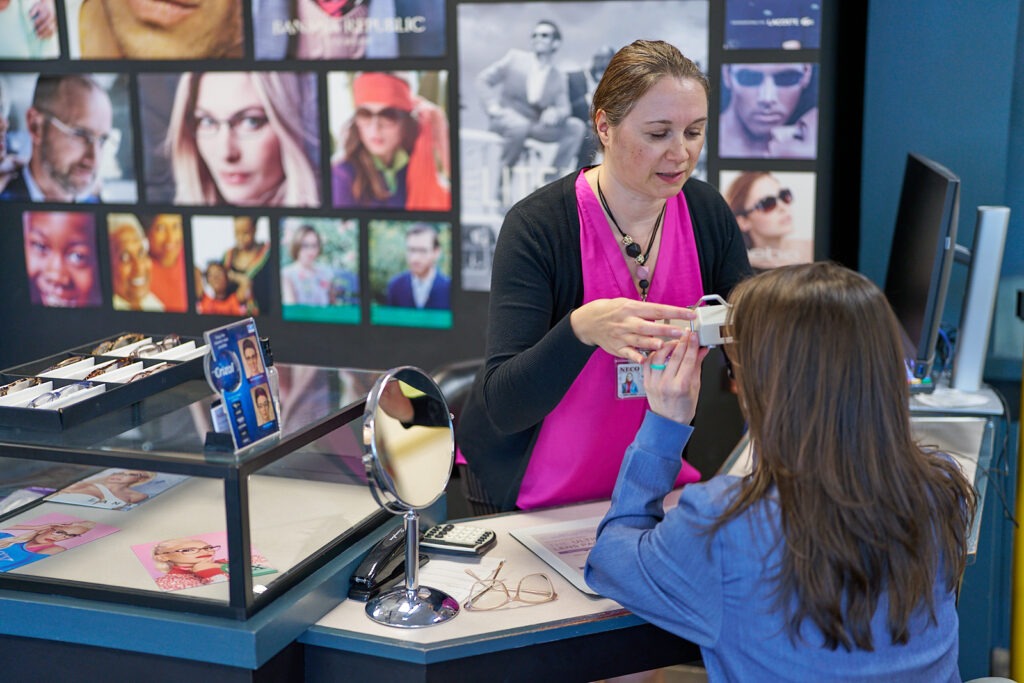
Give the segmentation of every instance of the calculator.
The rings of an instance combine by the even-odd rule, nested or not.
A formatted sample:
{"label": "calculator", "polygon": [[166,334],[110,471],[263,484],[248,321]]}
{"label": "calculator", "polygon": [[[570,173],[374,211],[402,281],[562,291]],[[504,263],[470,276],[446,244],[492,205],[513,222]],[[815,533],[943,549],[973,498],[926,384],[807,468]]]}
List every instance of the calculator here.
{"label": "calculator", "polygon": [[429,528],[424,534],[420,543],[421,547],[429,551],[438,552],[446,552],[470,555],[481,555],[496,544],[496,533],[489,529],[463,524],[444,523]]}

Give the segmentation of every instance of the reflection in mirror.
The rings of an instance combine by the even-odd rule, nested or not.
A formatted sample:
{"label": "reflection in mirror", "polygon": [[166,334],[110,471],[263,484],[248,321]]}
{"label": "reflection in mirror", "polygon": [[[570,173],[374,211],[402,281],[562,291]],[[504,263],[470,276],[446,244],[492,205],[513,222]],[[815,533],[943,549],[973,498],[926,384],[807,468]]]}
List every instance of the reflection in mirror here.
{"label": "reflection in mirror", "polygon": [[388,372],[378,380],[368,396],[364,417],[364,461],[373,494],[383,507],[404,517],[406,530],[406,585],[383,594],[367,603],[366,613],[374,620],[390,625],[408,628],[427,626],[448,620],[458,614],[459,606],[455,600],[443,592],[418,585],[419,510],[428,507],[442,495],[448,482],[453,463],[454,441],[451,416],[441,391],[430,377],[417,368],[401,367]]}

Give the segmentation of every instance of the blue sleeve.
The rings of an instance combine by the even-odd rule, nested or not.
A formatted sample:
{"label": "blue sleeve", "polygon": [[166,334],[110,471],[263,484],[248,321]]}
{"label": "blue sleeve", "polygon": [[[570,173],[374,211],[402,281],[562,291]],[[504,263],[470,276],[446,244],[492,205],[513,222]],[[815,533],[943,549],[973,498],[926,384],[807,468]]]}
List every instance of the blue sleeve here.
{"label": "blue sleeve", "polygon": [[693,429],[648,412],[635,440],[627,450],[613,494],[610,510],[600,524],[596,543],[588,558],[585,574],[588,585],[606,597],[613,599],[642,618],[701,646],[710,646],[719,640],[723,611],[721,562],[712,540],[703,531],[714,519],[709,498],[703,486],[694,483],[685,487],[677,507],[664,512],[663,499],[672,487],[681,465],[679,455]]}

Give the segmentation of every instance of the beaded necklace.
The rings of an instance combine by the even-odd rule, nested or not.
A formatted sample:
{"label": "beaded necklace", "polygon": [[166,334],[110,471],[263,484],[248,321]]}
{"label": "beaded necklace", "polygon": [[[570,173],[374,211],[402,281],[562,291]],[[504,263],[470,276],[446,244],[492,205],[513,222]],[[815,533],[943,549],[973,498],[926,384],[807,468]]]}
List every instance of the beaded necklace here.
{"label": "beaded necklace", "polygon": [[621,242],[625,248],[626,255],[634,259],[637,265],[636,269],[637,283],[641,291],[641,300],[646,301],[651,276],[649,268],[645,265],[650,255],[656,236],[661,224],[666,210],[667,201],[662,207],[655,221],[646,250],[642,252],[640,245],[635,242],[631,236],[627,234],[621,229],[609,207],[600,185],[599,174],[596,181],[598,196],[605,212],[613,225],[621,236]]}

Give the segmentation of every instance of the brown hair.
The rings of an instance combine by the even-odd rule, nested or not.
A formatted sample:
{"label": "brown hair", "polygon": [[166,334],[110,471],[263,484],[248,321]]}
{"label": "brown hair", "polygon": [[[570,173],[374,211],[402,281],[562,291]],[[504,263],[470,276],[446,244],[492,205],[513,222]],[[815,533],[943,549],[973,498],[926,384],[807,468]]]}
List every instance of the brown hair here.
{"label": "brown hair", "polygon": [[693,61],[685,57],[675,46],[663,41],[638,40],[619,50],[611,59],[595,91],[590,113],[592,125],[597,111],[603,110],[610,125],[617,127],[630,112],[636,103],[641,98],[663,77],[669,76],[679,79],[693,79],[700,83],[710,100],[710,85],[707,77]]}
{"label": "brown hair", "polygon": [[[750,197],[752,187],[758,180],[771,174],[766,171],[744,171],[734,179],[725,192],[724,197],[734,215],[738,217],[746,210],[746,204]],[[747,231],[740,231],[747,249],[753,248],[753,241]]]}
{"label": "brown hair", "polygon": [[313,226],[306,224],[302,224],[295,232],[289,246],[289,253],[293,261],[298,261],[302,241],[306,235],[311,234],[315,236],[318,242],[318,253],[322,252],[323,246],[322,240],[318,231]]}
{"label": "brown hair", "polygon": [[[386,200],[391,194],[373,161],[373,156],[363,143],[354,115],[349,123],[344,143],[344,157],[353,167],[352,197],[359,203]],[[421,129],[411,113],[402,118],[400,125],[402,126],[400,142],[399,146],[407,152],[411,152]],[[370,75],[382,77],[386,76],[404,86],[407,96],[412,91],[404,80],[387,74],[371,73],[362,76]]]}
{"label": "brown hair", "polygon": [[888,596],[887,626],[894,644],[908,642],[910,616],[923,605],[934,618],[934,585],[941,580],[953,592],[966,563],[966,538],[975,507],[974,492],[953,460],[917,445],[911,433],[906,382],[897,320],[881,291],[866,277],[833,263],[814,263],[773,269],[740,283],[731,293],[733,344],[728,347],[736,376],[740,401],[747,416],[755,464],[752,473],[740,482],[735,499],[710,528],[711,533],[776,493],[784,543],[777,571],[776,608],[784,613],[789,636],[795,639],[805,618],[821,630],[828,648],[873,650],[871,621],[883,592]]}

